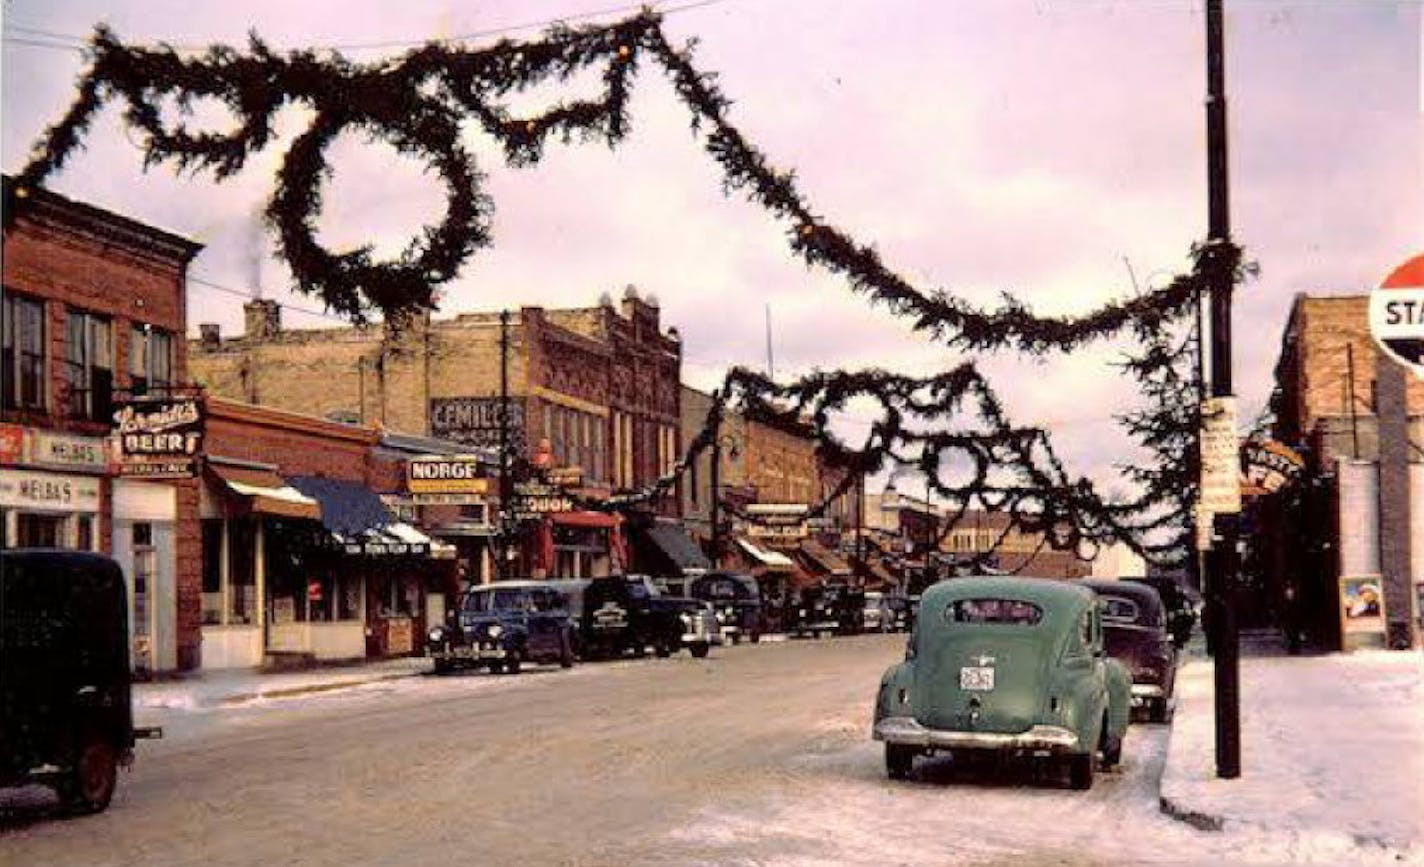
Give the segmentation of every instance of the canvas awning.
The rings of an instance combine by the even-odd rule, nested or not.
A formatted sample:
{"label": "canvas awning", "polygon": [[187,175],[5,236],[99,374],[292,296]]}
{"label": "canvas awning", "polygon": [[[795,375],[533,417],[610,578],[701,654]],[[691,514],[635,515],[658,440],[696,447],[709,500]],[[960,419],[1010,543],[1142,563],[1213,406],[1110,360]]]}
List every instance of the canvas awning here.
{"label": "canvas awning", "polygon": [[223,463],[209,459],[207,466],[208,472],[221,487],[238,514],[264,514],[285,517],[319,520],[323,517],[319,502],[291,485],[273,470],[254,466]]}
{"label": "canvas awning", "polygon": [[736,541],[741,548],[756,562],[769,570],[778,571],[794,571],[796,565],[792,559],[784,554],[759,547],[745,538],[738,537]]}
{"label": "canvas awning", "polygon": [[850,564],[836,552],[814,541],[806,540],[800,544],[800,551],[803,556],[812,566],[814,570],[828,576],[845,577],[852,575],[853,571]]}
{"label": "canvas awning", "polygon": [[423,556],[431,553],[429,537],[407,524],[397,522],[378,494],[359,482],[315,476],[295,476],[289,480],[291,485],[320,504],[322,522],[347,554],[369,556]]}
{"label": "canvas awning", "polygon": [[653,571],[674,575],[685,575],[691,572],[706,571],[712,569],[710,561],[681,525],[667,523],[656,523],[639,533],[644,544],[640,546],[639,553],[661,563],[662,568]]}

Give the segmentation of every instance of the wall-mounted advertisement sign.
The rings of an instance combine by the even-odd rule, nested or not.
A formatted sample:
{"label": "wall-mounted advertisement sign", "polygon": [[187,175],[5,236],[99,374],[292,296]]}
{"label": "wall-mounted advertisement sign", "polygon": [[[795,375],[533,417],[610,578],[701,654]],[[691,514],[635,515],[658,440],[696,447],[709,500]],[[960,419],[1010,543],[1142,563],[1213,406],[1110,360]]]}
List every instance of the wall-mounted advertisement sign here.
{"label": "wall-mounted advertisement sign", "polygon": [[552,513],[574,511],[574,502],[559,486],[540,481],[525,481],[516,483],[513,487],[513,500],[510,506],[510,513],[517,520],[533,520]]}
{"label": "wall-mounted advertisement sign", "polygon": [[100,480],[94,476],[65,475],[7,469],[0,477],[0,506],[25,510],[36,510],[74,512],[78,511],[87,512],[98,511],[100,504]]}
{"label": "wall-mounted advertisement sign", "polygon": [[1398,266],[1370,295],[1369,308],[1369,324],[1371,333],[1384,352],[1414,372],[1417,376],[1424,377],[1424,253]]}
{"label": "wall-mounted advertisement sign", "polygon": [[[496,449],[500,447],[503,424],[502,403],[500,397],[456,397],[452,398],[431,398],[429,410],[430,431],[432,436],[475,447]],[[511,397],[508,401],[508,436],[511,453],[516,455],[525,454],[525,405],[522,397]]]}
{"label": "wall-mounted advertisement sign", "polygon": [[1383,578],[1379,575],[1343,576],[1339,579],[1341,615],[1342,647],[1348,650],[1364,646],[1384,646],[1386,632],[1385,607],[1383,592]]}
{"label": "wall-mounted advertisement sign", "polygon": [[114,416],[114,432],[115,450],[121,475],[152,478],[192,476],[196,466],[195,458],[201,450],[204,427],[202,403],[194,397],[155,397],[143,396],[120,400]]}
{"label": "wall-mounted advertisement sign", "polygon": [[456,494],[483,495],[488,493],[491,487],[490,468],[473,456],[428,456],[410,459],[407,463],[406,472],[407,490],[415,497],[431,494]]}
{"label": "wall-mounted advertisement sign", "polygon": [[1299,453],[1276,441],[1248,440],[1242,447],[1242,460],[1246,477],[1249,482],[1267,493],[1274,493],[1299,480],[1306,464]]}
{"label": "wall-mounted advertisement sign", "polygon": [[1237,418],[1235,397],[1215,397],[1202,402],[1202,426],[1200,440],[1201,473],[1200,486],[1200,501],[1203,509],[1216,514],[1232,514],[1241,512],[1240,465],[1240,449],[1236,426]]}
{"label": "wall-mounted advertisement sign", "polygon": [[110,455],[106,439],[98,437],[79,436],[9,424],[0,425],[0,463],[22,464],[38,467],[104,473],[108,468]]}

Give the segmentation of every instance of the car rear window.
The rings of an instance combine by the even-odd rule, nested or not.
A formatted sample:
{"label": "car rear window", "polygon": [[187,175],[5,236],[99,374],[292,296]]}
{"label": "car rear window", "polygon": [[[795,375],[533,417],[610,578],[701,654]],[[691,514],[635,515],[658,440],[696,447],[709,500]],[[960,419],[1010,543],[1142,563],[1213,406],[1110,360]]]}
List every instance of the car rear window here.
{"label": "car rear window", "polygon": [[1133,623],[1137,621],[1139,614],[1138,606],[1130,600],[1114,596],[1101,596],[1104,621]]}
{"label": "car rear window", "polygon": [[946,618],[954,623],[1001,624],[1031,626],[1037,625],[1042,620],[1043,612],[1038,605],[1020,600],[993,598],[959,599],[951,603],[946,610]]}

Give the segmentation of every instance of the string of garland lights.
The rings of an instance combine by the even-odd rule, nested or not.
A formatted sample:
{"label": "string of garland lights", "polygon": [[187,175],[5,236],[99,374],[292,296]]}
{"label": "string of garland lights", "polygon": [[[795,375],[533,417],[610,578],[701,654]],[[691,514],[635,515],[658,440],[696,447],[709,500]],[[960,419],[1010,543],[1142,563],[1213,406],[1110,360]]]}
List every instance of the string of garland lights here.
{"label": "string of garland lights", "polygon": [[[1009,295],[996,310],[982,310],[943,290],[919,290],[888,268],[873,248],[856,241],[818,215],[798,189],[793,172],[780,171],[728,121],[730,102],[692,60],[692,44],[678,49],[666,38],[658,14],[647,11],[611,25],[577,28],[555,26],[539,41],[507,41],[477,50],[434,42],[385,62],[358,65],[333,52],[274,53],[254,35],[245,53],[222,45],[186,59],[170,47],[127,47],[101,25],[90,42],[91,64],[67,113],[45,133],[9,191],[6,225],[22,210],[27,192],[58,172],[82,144],[94,115],[111,100],[126,102],[125,121],[145,134],[144,166],[166,163],[226,180],[273,140],[273,114],[291,104],[311,109],[312,122],[284,154],[266,216],[301,292],[318,297],[333,311],[359,322],[376,312],[391,321],[435,303],[433,295],[476,251],[489,245],[493,208],[474,157],[461,143],[461,122],[472,119],[501,146],[509,166],[537,165],[549,140],[598,141],[614,147],[629,134],[629,87],[645,56],[662,69],[691,114],[691,125],[722,170],[725,192],[738,191],[786,223],[790,250],[807,263],[844,276],[853,290],[912,322],[913,328],[954,348],[976,351],[1008,349],[1031,355],[1070,350],[1126,331],[1151,336],[1179,319],[1222,268],[1242,274],[1240,251],[1230,244],[1203,245],[1193,251],[1194,268],[1166,285],[1073,317],[1044,317]],[[1089,556],[1098,545],[1120,539],[1155,560],[1170,554],[1151,537],[1177,517],[1151,514],[1161,497],[1114,504],[1100,499],[1086,479],[1068,477],[1041,429],[1012,427],[989,386],[970,362],[940,376],[914,380],[880,371],[817,374],[784,386],[739,369],[729,374],[722,399],[737,397],[747,411],[795,424],[806,413],[823,461],[853,477],[892,465],[918,468],[938,495],[961,515],[974,503],[1010,514],[1012,526],[1043,534],[1053,548]],[[392,261],[375,261],[369,247],[337,255],[315,240],[330,143],[347,130],[361,130],[428,164],[447,187],[447,211]],[[517,117],[501,102],[512,93],[600,69],[603,89],[598,98],[557,103],[543,112]],[[863,449],[849,449],[829,431],[829,414],[856,396],[878,400],[883,413]],[[184,124],[165,125],[162,108],[169,99],[185,118],[200,99],[224,104],[238,123],[230,132],[190,132]],[[674,471],[644,490],[616,497],[601,508],[623,508],[665,495],[710,440],[711,418]],[[982,429],[913,431],[906,419],[932,425],[968,413]],[[973,466],[968,483],[949,486],[939,473],[957,463]],[[813,514],[849,488],[849,480]]]}

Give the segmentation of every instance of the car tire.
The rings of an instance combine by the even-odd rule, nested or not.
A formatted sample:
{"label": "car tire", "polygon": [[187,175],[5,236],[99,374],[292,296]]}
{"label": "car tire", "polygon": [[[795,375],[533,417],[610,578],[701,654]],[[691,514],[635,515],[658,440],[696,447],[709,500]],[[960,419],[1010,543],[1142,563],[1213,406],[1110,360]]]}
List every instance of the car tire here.
{"label": "car tire", "polygon": [[520,651],[516,649],[510,651],[504,663],[503,667],[505,672],[511,675],[517,675],[521,673],[523,660]]}
{"label": "car tire", "polygon": [[710,644],[706,642],[699,642],[690,646],[691,655],[695,658],[705,658],[709,655],[710,649]]}
{"label": "car tire", "polygon": [[439,675],[448,675],[453,669],[453,662],[447,659],[436,659],[434,662],[434,674]]}
{"label": "car tire", "polygon": [[915,750],[908,746],[886,743],[885,748],[885,761],[887,776],[893,780],[903,780],[908,779],[913,769]]}
{"label": "car tire", "polygon": [[1071,788],[1075,790],[1084,791],[1091,789],[1094,781],[1095,764],[1094,757],[1091,753],[1074,755],[1069,758],[1069,779]]}
{"label": "car tire", "polygon": [[660,642],[654,645],[654,653],[657,658],[668,658],[672,653],[670,646],[664,642]]}
{"label": "car tire", "polygon": [[749,637],[750,643],[754,644],[758,644],[761,638],[761,634],[759,630],[755,630],[750,633]]}
{"label": "car tire", "polygon": [[1168,698],[1154,698],[1148,708],[1148,718],[1150,722],[1162,724],[1170,721],[1170,711]]}
{"label": "car tire", "polygon": [[559,660],[560,666],[565,669],[569,669],[573,667],[575,658],[571,641],[566,639],[563,643]]}
{"label": "car tire", "polygon": [[118,755],[111,741],[105,736],[96,733],[86,735],[75,757],[74,766],[61,784],[59,794],[64,807],[69,813],[78,815],[102,812],[109,806],[117,784]]}

